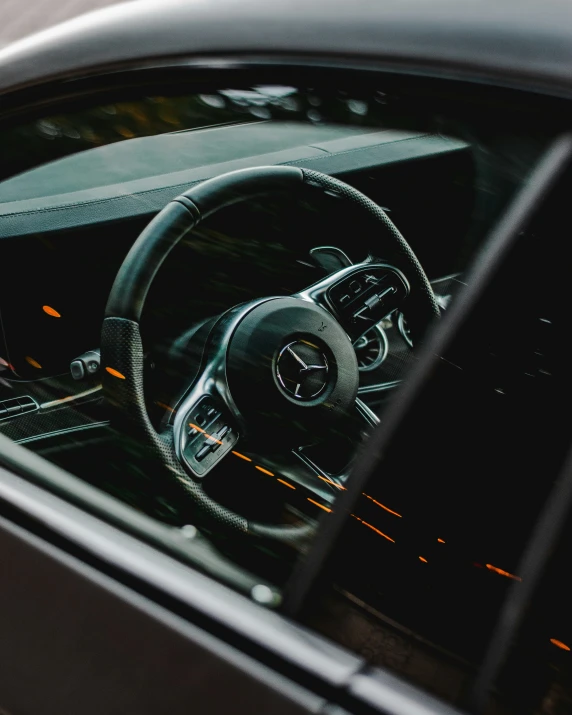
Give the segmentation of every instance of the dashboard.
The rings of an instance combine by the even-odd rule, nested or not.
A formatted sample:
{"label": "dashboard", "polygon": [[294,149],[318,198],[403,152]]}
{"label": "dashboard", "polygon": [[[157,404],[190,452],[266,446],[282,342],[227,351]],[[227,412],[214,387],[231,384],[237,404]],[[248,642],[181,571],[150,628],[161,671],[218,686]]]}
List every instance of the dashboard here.
{"label": "dashboard", "polygon": [[[31,396],[41,408],[24,420],[0,419],[0,430],[21,441],[53,432],[54,402],[65,430],[106,420],[94,408],[97,398],[98,376],[83,382],[70,378],[70,363],[84,352],[97,348],[106,301],[116,274],[128,250],[150,219],[172,198],[194,183],[243,166],[286,164],[316,169],[345,180],[382,205],[407,239],[445,302],[458,284],[456,277],[463,267],[463,243],[471,213],[473,164],[469,145],[443,136],[339,126],[312,126],[283,122],[260,122],[136,139],[87,151],[33,169],[0,184],[0,312],[2,327],[0,338],[0,400]],[[323,195],[311,203],[303,196],[277,195],[226,208],[193,231],[174,249],[159,272],[147,300],[142,323],[143,337],[151,358],[161,366],[162,349],[190,328],[240,303],[266,295],[289,295],[322,278],[324,269],[312,259],[311,250],[319,246],[336,246],[353,261],[362,260],[375,228],[363,224],[336,197]],[[360,393],[375,408],[389,387],[399,383],[412,357],[405,328],[396,314],[355,347],[361,366]],[[149,410],[168,398],[150,382]],[[381,248],[378,259],[396,260]],[[83,419],[83,402],[90,416]]]}

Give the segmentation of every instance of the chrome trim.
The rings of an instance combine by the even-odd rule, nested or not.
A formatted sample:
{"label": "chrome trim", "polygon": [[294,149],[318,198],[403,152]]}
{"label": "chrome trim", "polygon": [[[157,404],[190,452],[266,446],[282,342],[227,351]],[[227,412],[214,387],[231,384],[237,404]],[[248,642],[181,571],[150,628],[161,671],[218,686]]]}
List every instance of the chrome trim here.
{"label": "chrome trim", "polygon": [[[453,274],[447,275],[443,277],[438,278],[434,280],[430,281],[431,285],[432,285],[449,280],[457,280],[461,273],[455,273]],[[463,282],[461,281],[457,281],[461,283]]]}
{"label": "chrome trim", "polygon": [[369,406],[358,397],[355,402],[355,405],[359,414],[369,425],[374,427],[380,424],[381,420],[369,407]]}
{"label": "chrome trim", "polygon": [[353,343],[357,358],[357,351],[366,347],[367,347],[367,343],[362,347],[358,346],[357,343],[367,337],[368,334],[372,332],[376,332],[381,348],[378,356],[370,365],[358,366],[359,372],[365,372],[377,369],[385,360],[389,351],[389,345],[387,337],[384,331],[379,324],[375,326]]}
{"label": "chrome trim", "polygon": [[73,427],[56,430],[20,439],[13,440],[19,444],[25,444],[36,441],[49,438],[60,435],[96,428],[107,426],[111,423],[106,419],[105,421],[101,421]]}
{"label": "chrome trim", "polygon": [[327,291],[335,284],[355,271],[360,269],[367,268],[375,264],[366,261],[349,266],[329,275],[305,289],[292,296],[318,305],[332,311],[332,307],[326,298]]}
{"label": "chrome trim", "polygon": [[442,295],[435,292],[435,299],[437,304],[442,311],[447,309],[449,303],[452,297],[451,293]]}
{"label": "chrome trim", "polygon": [[[313,394],[309,396],[303,397],[298,393],[307,374],[313,372],[320,370],[325,370],[326,377],[329,371],[328,362],[325,355],[320,351],[321,357],[326,365],[307,365],[293,349],[292,347],[300,343],[300,341],[293,341],[287,345],[280,351],[275,368],[276,376],[284,391],[290,396],[302,401],[313,399],[323,392],[327,385],[327,377],[324,381],[321,387]],[[300,381],[297,385],[293,393],[282,377],[279,369],[280,361],[285,351],[288,351],[297,362],[302,366],[299,370],[299,374],[298,378]]]}
{"label": "chrome trim", "polygon": [[387,391],[397,388],[402,382],[402,380],[395,380],[389,382],[376,384],[372,385],[363,386],[358,388],[358,394],[369,394]]}
{"label": "chrome trim", "polygon": [[[335,501],[335,495],[345,487],[341,486],[346,482],[351,470],[333,476],[321,468],[303,452],[304,447],[300,447],[292,450],[292,454],[300,460],[317,478],[321,480],[319,484],[309,486],[304,484],[308,489],[312,491],[330,504]],[[326,484],[330,485],[328,491],[322,486]]]}
{"label": "chrome trim", "polygon": [[101,384],[97,386],[76,394],[43,403],[39,406],[41,410],[47,409],[59,405],[64,404],[75,401],[87,396],[95,393],[102,390],[102,386]]}

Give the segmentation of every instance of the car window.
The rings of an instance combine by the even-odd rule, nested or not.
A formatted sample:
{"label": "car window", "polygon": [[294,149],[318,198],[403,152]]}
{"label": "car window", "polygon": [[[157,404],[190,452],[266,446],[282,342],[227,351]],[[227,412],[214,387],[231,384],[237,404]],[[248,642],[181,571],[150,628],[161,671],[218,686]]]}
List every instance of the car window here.
{"label": "car window", "polygon": [[[375,664],[391,669],[463,708],[470,704],[475,675],[488,655],[492,636],[498,628],[517,628],[516,607],[506,600],[528,585],[523,569],[536,524],[555,488],[567,476],[563,471],[569,450],[570,430],[565,418],[572,387],[568,367],[567,302],[562,290],[567,280],[567,265],[557,265],[561,228],[565,225],[571,174],[568,170],[525,228],[446,351],[438,354],[432,371],[353,508],[314,602],[306,615],[310,623]],[[494,684],[487,712],[567,712],[570,704],[570,619],[565,605],[568,589],[565,573],[571,549],[568,525],[558,548],[546,545],[549,566],[534,597],[527,600],[525,624],[511,638],[510,651]]]}
{"label": "car window", "polygon": [[[2,253],[0,371],[0,432],[189,539],[209,543],[210,572],[268,606],[279,606],[291,575],[349,483],[356,457],[398,396],[430,335],[470,279],[470,265],[499,214],[528,177],[552,134],[538,130],[515,137],[474,120],[406,106],[386,92],[248,86],[179,97],[151,96],[47,116],[0,131],[3,160],[0,188],[0,249]],[[549,283],[538,300],[523,279],[550,271],[532,258],[556,233],[544,230],[540,240],[531,233],[522,242],[528,251],[479,314],[460,356],[447,354],[426,388],[430,395],[395,442],[348,521],[334,584],[312,625],[343,644],[459,703],[468,672],[482,655],[507,588],[518,576],[518,557],[549,484],[538,480],[524,494],[519,487],[522,471],[552,474],[560,463],[566,434],[543,416],[565,401],[565,392],[551,390],[553,365],[546,363],[555,300]],[[455,677],[440,675],[437,660]],[[506,292],[507,280],[521,287]]]}

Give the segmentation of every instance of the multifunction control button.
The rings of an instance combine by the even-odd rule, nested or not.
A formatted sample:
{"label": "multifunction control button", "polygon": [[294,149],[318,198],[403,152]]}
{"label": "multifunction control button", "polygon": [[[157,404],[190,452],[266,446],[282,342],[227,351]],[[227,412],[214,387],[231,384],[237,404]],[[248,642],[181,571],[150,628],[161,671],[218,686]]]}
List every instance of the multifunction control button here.
{"label": "multifunction control button", "polygon": [[237,441],[238,435],[231,425],[231,419],[227,412],[226,407],[217,398],[206,395],[201,398],[187,414],[185,430],[184,444],[182,452],[186,462],[196,476],[203,477],[216,463]]}
{"label": "multifunction control button", "polygon": [[401,273],[390,267],[374,266],[360,269],[347,276],[328,289],[328,300],[336,312],[340,317],[340,321],[353,337],[357,338],[376,324],[399,306],[403,299],[408,295],[409,289],[408,283]]}

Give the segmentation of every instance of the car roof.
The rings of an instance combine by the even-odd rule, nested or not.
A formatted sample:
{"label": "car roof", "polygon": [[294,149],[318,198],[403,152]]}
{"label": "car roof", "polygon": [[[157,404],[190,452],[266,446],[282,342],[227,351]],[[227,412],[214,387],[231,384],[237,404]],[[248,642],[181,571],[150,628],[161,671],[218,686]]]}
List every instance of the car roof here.
{"label": "car roof", "polygon": [[0,51],[0,93],[50,80],[151,61],[156,63],[189,57],[208,63],[260,57],[301,58],[313,60],[373,62],[392,70],[405,70],[531,89],[564,96],[572,94],[572,4],[567,0],[387,0],[207,0],[142,0],[125,3],[90,13],[15,43]]}

